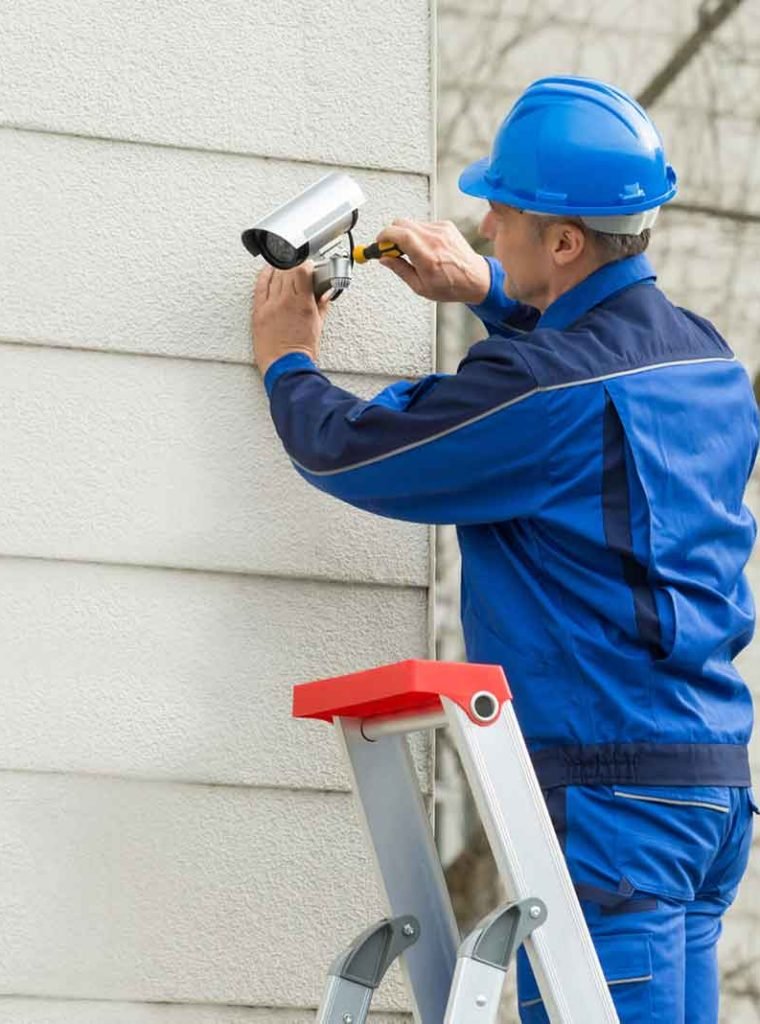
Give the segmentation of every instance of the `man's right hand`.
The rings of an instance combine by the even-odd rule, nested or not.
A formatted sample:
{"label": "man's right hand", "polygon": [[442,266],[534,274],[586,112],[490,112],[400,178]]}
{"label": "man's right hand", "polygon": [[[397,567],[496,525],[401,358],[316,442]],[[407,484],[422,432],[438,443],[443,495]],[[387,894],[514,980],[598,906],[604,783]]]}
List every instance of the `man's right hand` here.
{"label": "man's right hand", "polygon": [[379,262],[402,278],[415,293],[433,301],[478,304],[484,300],[490,288],[490,271],[486,259],[475,251],[451,221],[419,222],[407,219],[396,219],[378,234],[377,242],[395,242],[406,255],[401,257],[384,257]]}

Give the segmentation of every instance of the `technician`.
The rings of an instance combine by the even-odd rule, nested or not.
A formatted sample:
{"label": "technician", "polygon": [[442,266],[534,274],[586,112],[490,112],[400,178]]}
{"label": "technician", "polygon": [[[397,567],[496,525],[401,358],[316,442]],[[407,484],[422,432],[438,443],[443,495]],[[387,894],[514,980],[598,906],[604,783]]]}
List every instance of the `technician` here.
{"label": "technician", "polygon": [[[717,1024],[719,991],[716,949],[723,914],[734,898],[750,854],[753,802],[747,747],[752,725],[752,697],[732,661],[753,636],[755,608],[744,571],[757,531],[743,498],[758,447],[758,414],[747,373],[711,322],[671,303],[655,283],[655,271],[644,253],[660,206],[676,194],[676,174],[666,162],[661,137],[643,109],[623,91],[590,78],[559,77],[537,80],[519,98],[499,128],[490,155],[463,170],[460,189],[489,203],[479,231],[493,243],[494,256],[478,256],[451,222],[394,221],[377,239],[396,243],[406,256],[382,262],[417,294],[433,301],[463,301],[482,319],[489,336],[472,346],[455,372],[395,383],[367,401],[332,384],[316,365],[327,303],[314,300],[310,263],[284,273],[266,266],[256,282],[252,328],[255,357],[263,375],[277,431],[298,473],[319,489],[375,514],[414,522],[455,524],[462,555],[461,613],[468,660],[503,665],[513,692],[515,708],[622,1024]],[[523,1022],[549,1020],[523,949],[518,957],[518,999]]]}

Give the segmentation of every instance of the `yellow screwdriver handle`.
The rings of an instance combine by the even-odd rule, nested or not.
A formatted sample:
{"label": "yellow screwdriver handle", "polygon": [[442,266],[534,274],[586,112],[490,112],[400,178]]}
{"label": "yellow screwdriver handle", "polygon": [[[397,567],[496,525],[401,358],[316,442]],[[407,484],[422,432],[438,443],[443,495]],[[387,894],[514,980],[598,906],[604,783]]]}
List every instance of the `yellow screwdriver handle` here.
{"label": "yellow screwdriver handle", "polygon": [[370,260],[379,259],[383,257],[397,257],[403,255],[403,253],[394,242],[376,242],[366,246],[358,245],[354,247],[353,252],[354,260],[358,263],[364,263]]}

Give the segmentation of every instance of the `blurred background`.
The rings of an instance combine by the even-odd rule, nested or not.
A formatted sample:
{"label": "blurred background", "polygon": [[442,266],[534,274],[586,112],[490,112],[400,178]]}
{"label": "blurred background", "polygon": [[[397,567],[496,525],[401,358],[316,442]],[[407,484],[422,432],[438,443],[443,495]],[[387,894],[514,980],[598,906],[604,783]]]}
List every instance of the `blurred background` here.
{"label": "blurred background", "polygon": [[[535,78],[565,72],[599,76],[640,98],[659,127],[682,187],[654,227],[650,252],[667,295],[715,322],[754,378],[760,366],[760,304],[753,262],[760,225],[760,6],[757,0],[351,0],[6,0],[0,4],[0,702],[0,1024],[309,1024],[331,960],[362,930],[386,912],[339,749],[324,724],[291,719],[292,684],[410,658],[463,659],[458,613],[459,567],[453,529],[437,530],[436,588],[429,527],[384,519],[334,501],[300,479],[278,442],[250,347],[250,297],[260,268],[240,244],[240,231],[332,170],[351,172],[368,196],[357,241],[368,242],[396,217],[452,219],[481,253],[490,251],[476,233],[486,205],[457,191],[460,169],[490,151],[492,137],[515,98]],[[368,397],[398,377],[422,377],[435,367],[451,372],[484,326],[463,306],[422,301],[394,276],[367,269],[327,322],[319,364],[336,384]],[[503,897],[456,758],[443,736],[437,744],[435,797],[431,743],[419,738],[413,749],[427,806],[436,805],[437,836],[460,925],[466,928]],[[756,850],[740,898],[728,915],[721,949],[725,1022],[760,1024],[760,858]],[[407,1024],[409,999],[396,965],[373,1000],[373,1024]],[[760,695],[760,641],[740,659],[755,694]],[[503,1021],[516,1020],[508,988]],[[747,500],[760,515],[756,479]],[[757,593],[759,552],[749,567]]]}
{"label": "blurred background", "polygon": [[[623,88],[645,106],[660,130],[668,158],[679,174],[679,196],[661,210],[648,251],[658,273],[658,284],[673,301],[711,319],[742,361],[756,386],[760,364],[760,295],[755,258],[760,242],[760,5],[751,1],[641,0],[440,0],[438,11],[438,218],[454,220],[477,251],[491,253],[490,245],[476,230],[487,205],[459,192],[456,180],[465,165],[489,153],[493,136],[515,99],[530,82],[551,73],[595,76]],[[457,914],[466,928],[500,899],[495,869],[454,752],[439,732],[437,759],[437,833]],[[721,948],[723,1005],[722,1021],[760,1022],[760,859],[757,835],[752,861],[737,902],[727,915]],[[465,659],[458,614],[459,559],[453,526],[437,530],[437,657],[447,660]],[[452,373],[470,345],[485,335],[483,325],[464,305],[438,305],[438,369]],[[757,699],[760,695],[760,642],[756,639],[738,662]],[[757,477],[747,498],[757,518],[760,514]],[[749,570],[756,594],[760,551],[755,552]],[[760,767],[760,743],[756,735],[752,749],[755,778]],[[507,1005],[503,1019],[514,1020]]]}

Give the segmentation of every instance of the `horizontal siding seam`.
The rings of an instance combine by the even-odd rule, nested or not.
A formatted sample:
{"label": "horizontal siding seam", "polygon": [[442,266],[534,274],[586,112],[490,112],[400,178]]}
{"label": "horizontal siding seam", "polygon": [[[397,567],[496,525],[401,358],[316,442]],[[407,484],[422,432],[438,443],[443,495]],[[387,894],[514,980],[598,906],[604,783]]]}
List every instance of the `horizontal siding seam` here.
{"label": "horizontal siding seam", "polygon": [[[0,1009],[4,1002],[20,1000],[26,1001],[72,1003],[94,1005],[109,1004],[154,1007],[176,1007],[205,1009],[244,1010],[274,1012],[282,1015],[296,1013],[313,1014],[316,1006],[299,1006],[287,1004],[267,1004],[185,1001],[180,999],[164,1000],[141,1000],[125,998],[116,998],[100,997],[96,999],[66,995],[43,995],[22,993],[0,994]],[[396,1020],[408,1020],[410,1015],[402,1011],[390,1011],[376,1010],[370,1012],[370,1017],[381,1015]]]}
{"label": "horizontal siding seam", "polygon": [[78,780],[107,781],[139,785],[157,785],[213,789],[305,794],[339,796],[344,797],[351,795],[351,789],[326,789],[225,782],[219,782],[158,776],[144,776],[137,774],[120,774],[105,772],[45,769],[8,768],[0,766],[0,776],[17,776],[69,778]]}
{"label": "horizontal siding seam", "polygon": [[137,138],[91,134],[59,130],[0,120],[0,130],[42,136],[46,136],[122,145],[134,145],[154,149],[166,149],[180,152],[208,154],[217,156],[243,158],[311,166],[333,170],[348,171],[355,170],[397,175],[401,174],[416,177],[429,178],[432,172],[430,168],[423,170],[345,163],[336,164],[322,160],[235,150],[229,150],[212,147],[195,146]]}
{"label": "horizontal siding seam", "polygon": [[[167,360],[173,362],[217,366],[225,366],[253,368],[254,364],[250,361],[158,352],[152,352],[123,348],[106,348],[80,344],[71,344],[52,340],[16,338],[0,334],[0,346],[9,346],[23,348],[43,349],[53,352],[73,352],[106,356]],[[319,371],[339,376],[352,376],[370,380],[374,379],[392,381],[399,378],[417,380],[427,376],[428,371],[406,374],[394,374],[372,370],[333,367],[321,365]]]}
{"label": "horizontal siding seam", "polygon": [[229,578],[244,578],[252,580],[276,580],[288,583],[313,583],[326,586],[347,587],[364,587],[374,589],[413,591],[426,591],[430,589],[428,582],[413,583],[396,581],[391,582],[360,578],[325,577],[312,575],[270,573],[261,571],[193,567],[134,562],[112,561],[66,557],[42,556],[25,553],[4,552],[0,549],[0,561],[8,560],[36,562],[51,564],[81,565],[134,570],[139,571],[175,573],[190,573]]}

